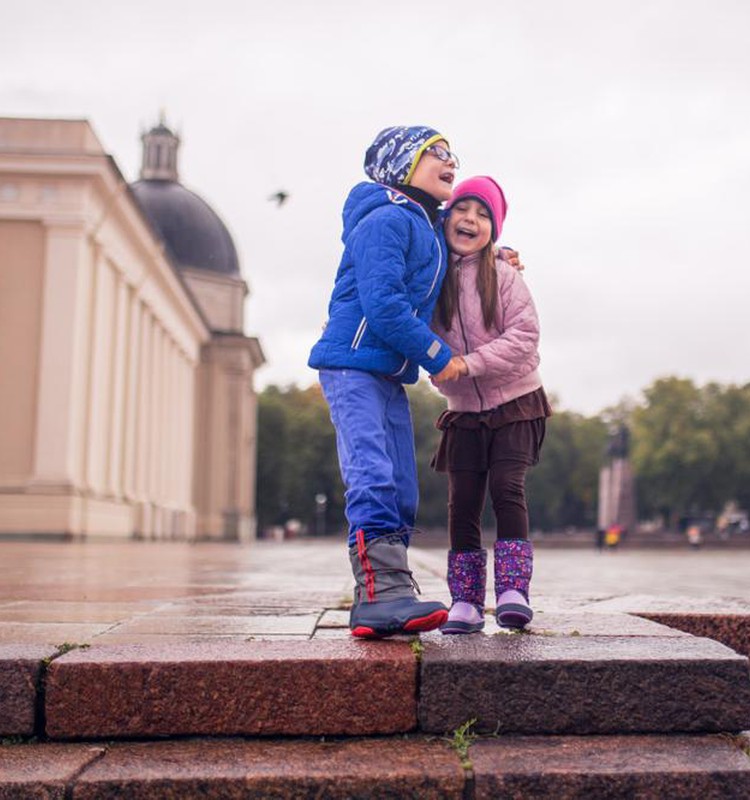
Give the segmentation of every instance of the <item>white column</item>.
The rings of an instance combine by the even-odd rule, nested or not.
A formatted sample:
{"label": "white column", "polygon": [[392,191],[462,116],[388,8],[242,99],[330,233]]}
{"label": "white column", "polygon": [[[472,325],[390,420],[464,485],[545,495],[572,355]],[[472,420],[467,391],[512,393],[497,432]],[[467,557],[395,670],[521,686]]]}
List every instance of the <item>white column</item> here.
{"label": "white column", "polygon": [[82,434],[76,410],[85,397],[86,364],[81,352],[85,342],[90,274],[90,265],[84,233],[81,224],[47,226],[46,234],[35,439],[32,487],[58,487],[62,490],[81,484],[80,461],[77,445]]}
{"label": "white column", "polygon": [[161,328],[155,318],[152,323],[152,338],[151,343],[152,357],[149,384],[150,391],[149,408],[150,423],[149,428],[149,438],[147,444],[149,452],[148,464],[147,498],[152,503],[156,503],[158,499],[159,460],[161,443],[160,375],[162,370],[161,343],[162,339]]}
{"label": "white column", "polygon": [[135,472],[137,460],[138,444],[139,399],[139,383],[141,352],[140,348],[142,335],[141,304],[134,291],[128,288],[129,321],[128,354],[128,364],[126,385],[125,418],[123,433],[123,494],[130,502],[136,499],[136,489]]}
{"label": "white column", "polygon": [[109,455],[107,490],[113,497],[123,497],[123,470],[125,421],[129,352],[130,328],[130,313],[128,288],[121,274],[115,272],[115,317],[110,324],[114,326],[114,335],[112,363],[112,395],[111,399],[110,436],[111,445]]}
{"label": "white column", "polygon": [[177,467],[176,456],[176,449],[178,444],[177,429],[179,423],[180,399],[176,390],[176,370],[178,354],[174,341],[168,337],[167,342],[167,362],[165,396],[165,401],[167,409],[167,431],[166,460],[165,470],[166,474],[166,503],[170,508],[175,509],[177,505],[176,478]]}
{"label": "white column", "polygon": [[141,503],[145,503],[149,495],[150,469],[150,444],[151,422],[152,392],[152,365],[154,357],[153,344],[153,319],[148,308],[142,306],[140,332],[140,351],[142,356],[139,372],[137,430],[137,449],[135,462],[134,483],[137,497]]}
{"label": "white column", "polygon": [[[167,332],[160,327],[160,354],[161,364],[159,374],[159,395],[158,408],[160,428],[158,435],[159,440],[157,470],[158,478],[157,482],[159,503],[163,507],[168,504],[168,488],[167,473],[169,438],[169,416],[168,399],[169,377],[169,342]],[[162,531],[162,536],[166,532]]]}
{"label": "white column", "polygon": [[111,436],[111,418],[113,359],[113,319],[116,315],[114,274],[109,264],[100,254],[96,261],[96,287],[93,313],[94,321],[92,333],[93,343],[88,411],[89,425],[87,468],[87,484],[95,493],[102,494],[106,491],[108,484],[109,455]]}
{"label": "white column", "polygon": [[181,371],[180,390],[184,400],[180,435],[182,444],[181,449],[180,502],[182,508],[188,511],[194,506],[192,492],[194,450],[193,445],[194,429],[194,367],[183,354],[181,361]]}

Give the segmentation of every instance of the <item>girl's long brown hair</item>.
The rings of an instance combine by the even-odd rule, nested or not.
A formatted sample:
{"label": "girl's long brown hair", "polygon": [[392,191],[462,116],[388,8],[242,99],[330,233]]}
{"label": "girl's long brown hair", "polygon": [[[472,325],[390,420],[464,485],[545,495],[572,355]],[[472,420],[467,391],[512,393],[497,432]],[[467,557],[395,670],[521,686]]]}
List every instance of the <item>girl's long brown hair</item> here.
{"label": "girl's long brown hair", "polygon": [[[476,279],[476,289],[480,298],[485,329],[489,330],[494,323],[497,307],[498,282],[493,243],[490,241],[481,252]],[[451,330],[453,319],[457,312],[458,298],[458,269],[451,267],[448,271],[443,282],[437,305],[438,318],[442,326],[447,330]]]}

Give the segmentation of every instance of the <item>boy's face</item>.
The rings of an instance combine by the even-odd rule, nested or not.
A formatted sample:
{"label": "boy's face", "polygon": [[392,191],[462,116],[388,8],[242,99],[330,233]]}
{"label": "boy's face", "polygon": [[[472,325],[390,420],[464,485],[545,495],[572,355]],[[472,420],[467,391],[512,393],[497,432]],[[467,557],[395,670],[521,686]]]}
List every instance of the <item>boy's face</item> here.
{"label": "boy's face", "polygon": [[[446,201],[450,196],[455,176],[455,164],[451,160],[443,162],[428,150],[422,154],[409,184],[426,192],[441,202]],[[448,150],[448,144],[443,139],[434,144]]]}

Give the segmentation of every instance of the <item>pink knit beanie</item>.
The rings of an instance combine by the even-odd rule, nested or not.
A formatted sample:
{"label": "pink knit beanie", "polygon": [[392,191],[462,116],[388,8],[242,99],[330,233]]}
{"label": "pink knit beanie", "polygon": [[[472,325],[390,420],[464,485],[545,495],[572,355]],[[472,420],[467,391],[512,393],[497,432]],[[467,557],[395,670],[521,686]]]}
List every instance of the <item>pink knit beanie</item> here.
{"label": "pink knit beanie", "polygon": [[492,221],[492,233],[493,241],[497,241],[500,235],[507,210],[507,204],[501,188],[490,176],[476,176],[460,182],[454,189],[446,206],[446,210],[450,210],[455,203],[462,199],[476,199],[483,203],[490,212]]}

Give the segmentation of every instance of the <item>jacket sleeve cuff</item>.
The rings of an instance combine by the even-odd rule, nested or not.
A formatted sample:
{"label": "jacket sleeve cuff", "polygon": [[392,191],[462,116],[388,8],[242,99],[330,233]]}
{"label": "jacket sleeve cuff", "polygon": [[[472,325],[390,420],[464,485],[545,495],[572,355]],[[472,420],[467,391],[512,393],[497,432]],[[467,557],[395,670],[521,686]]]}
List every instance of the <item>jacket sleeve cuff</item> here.
{"label": "jacket sleeve cuff", "polygon": [[475,352],[470,354],[462,356],[465,363],[467,364],[469,377],[478,377],[483,376],[486,372],[487,366],[485,361],[481,354]]}
{"label": "jacket sleeve cuff", "polygon": [[423,364],[424,368],[432,375],[435,375],[442,371],[449,362],[452,356],[450,348],[439,339],[436,338],[436,342],[440,343],[440,348],[437,354],[427,363]]}

